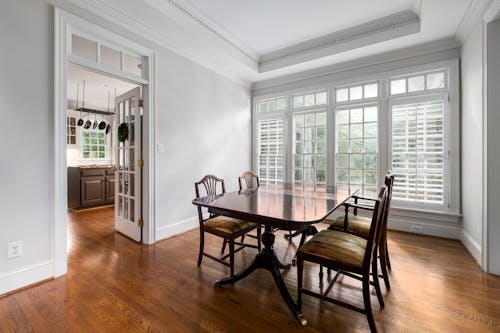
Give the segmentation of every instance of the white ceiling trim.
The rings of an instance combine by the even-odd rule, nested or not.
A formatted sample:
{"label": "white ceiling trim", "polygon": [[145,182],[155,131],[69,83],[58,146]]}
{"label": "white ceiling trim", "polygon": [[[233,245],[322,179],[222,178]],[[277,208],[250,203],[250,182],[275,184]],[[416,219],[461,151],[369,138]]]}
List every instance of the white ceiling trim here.
{"label": "white ceiling trim", "polygon": [[178,0],[143,0],[152,7],[171,17],[173,13],[171,11],[167,6],[174,9],[185,17],[189,19],[200,27],[212,33],[253,61],[257,63],[259,59],[259,55],[234,37],[227,31],[222,28],[213,21],[207,17],[192,5],[186,1]]}
{"label": "white ceiling trim", "polygon": [[449,38],[415,46],[410,48],[405,48],[378,54],[354,60],[314,69],[297,73],[286,75],[271,79],[260,81],[253,83],[252,87],[253,91],[266,89],[302,81],[317,79],[321,77],[326,77],[330,75],[355,69],[365,68],[369,66],[377,65],[420,56],[436,53],[443,51],[457,49],[460,45],[458,41],[454,38]]}
{"label": "white ceiling trim", "polygon": [[260,72],[264,72],[331,55],[368,45],[416,33],[420,31],[420,18],[411,10],[408,10],[390,15],[320,37],[316,38],[281,49],[262,55],[260,59],[259,66]]}
{"label": "white ceiling trim", "polygon": [[472,0],[469,4],[465,13],[456,31],[456,36],[459,41],[463,43],[466,39],[471,31],[473,30],[474,26],[480,22],[493,0]]}

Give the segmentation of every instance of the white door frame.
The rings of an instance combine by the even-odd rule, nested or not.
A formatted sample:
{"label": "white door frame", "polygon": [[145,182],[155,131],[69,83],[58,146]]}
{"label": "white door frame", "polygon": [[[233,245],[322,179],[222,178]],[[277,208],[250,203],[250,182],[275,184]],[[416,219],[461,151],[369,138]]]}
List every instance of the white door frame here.
{"label": "white door frame", "polygon": [[[143,129],[143,157],[144,161],[143,176],[143,243],[152,245],[155,241],[155,222],[154,218],[155,188],[155,166],[156,162],[155,143],[155,116],[156,58],[155,51],[147,48],[59,8],[55,7],[54,12],[54,130],[54,159],[52,171],[53,188],[51,195],[53,199],[52,216],[52,255],[54,259],[54,277],[66,274],[67,270],[67,172],[66,149],[66,117],[67,101],[66,89],[68,60],[70,56],[67,49],[69,31],[85,31],[99,39],[109,40],[123,48],[131,51],[142,56],[147,64],[147,84],[117,72],[109,71],[96,64],[84,64],[93,69],[124,80],[143,85],[144,110]],[[105,19],[99,16],[100,20]]]}

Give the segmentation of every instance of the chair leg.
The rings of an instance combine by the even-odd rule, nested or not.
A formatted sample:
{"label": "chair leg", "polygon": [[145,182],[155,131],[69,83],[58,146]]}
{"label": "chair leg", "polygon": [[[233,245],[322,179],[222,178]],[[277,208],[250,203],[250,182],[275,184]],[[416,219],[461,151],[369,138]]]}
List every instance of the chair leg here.
{"label": "chair leg", "polygon": [[323,278],[323,265],[320,265],[319,278],[321,281]]}
{"label": "chair leg", "polygon": [[230,259],[230,276],[233,276],[234,274],[234,239],[230,239],[229,241]]}
{"label": "chair leg", "polygon": [[242,235],[241,238],[240,242],[243,243],[244,243],[244,241],[245,235]]}
{"label": "chair leg", "polygon": [[261,227],[259,224],[259,227],[257,229],[257,241],[258,251],[261,252]]}
{"label": "chair leg", "polygon": [[372,262],[372,275],[373,283],[375,287],[376,293],[379,303],[380,307],[382,308],[385,306],[381,291],[379,280],[378,271],[378,261],[376,256]]}
{"label": "chair leg", "polygon": [[300,254],[297,257],[297,305],[298,311],[302,311],[302,295],[303,275],[303,260]]}
{"label": "chair leg", "polygon": [[198,260],[198,266],[200,266],[202,261],[204,249],[204,232],[202,228],[200,228],[200,244]]}
{"label": "chair leg", "polygon": [[367,317],[370,329],[372,333],[376,333],[377,331],[373,316],[372,309],[371,310],[370,291],[370,275],[369,273],[364,276],[363,277],[363,296],[365,311],[365,313]]}
{"label": "chair leg", "polygon": [[387,244],[387,240],[385,240],[386,242],[385,248],[386,254],[386,259],[387,267],[390,271],[391,269],[392,271],[391,264],[389,256],[388,248]]}
{"label": "chair leg", "polygon": [[228,240],[224,239],[223,244],[221,249],[221,253],[222,255],[225,251],[227,241]]}
{"label": "chair leg", "polygon": [[382,242],[380,249],[379,247],[380,265],[382,274],[387,291],[391,288],[387,269],[387,261],[386,254],[387,252],[385,247],[383,243]]}

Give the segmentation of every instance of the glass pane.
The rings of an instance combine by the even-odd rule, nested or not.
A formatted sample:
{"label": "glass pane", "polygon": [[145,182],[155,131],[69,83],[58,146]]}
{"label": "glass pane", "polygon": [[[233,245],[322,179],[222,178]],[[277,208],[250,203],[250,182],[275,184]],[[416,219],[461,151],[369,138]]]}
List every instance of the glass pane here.
{"label": "glass pane", "polygon": [[406,79],[398,79],[394,80],[391,80],[391,86],[390,90],[391,94],[397,94],[406,93]]}
{"label": "glass pane", "polygon": [[326,140],[326,128],[317,128],[316,131],[317,137],[316,135],[316,140]]}
{"label": "glass pane", "polygon": [[303,176],[302,169],[295,169],[295,176],[294,176],[296,181],[301,181],[303,180]]}
{"label": "glass pane", "polygon": [[350,96],[350,100],[356,100],[361,99],[363,98],[362,94],[363,94],[362,86],[355,86],[357,87],[353,87],[349,88]]}
{"label": "glass pane", "polygon": [[322,112],[316,114],[316,126],[325,125],[326,125],[326,113]]}
{"label": "glass pane", "polygon": [[367,169],[376,169],[377,165],[377,156],[375,155],[365,155],[364,158],[364,168]]}
{"label": "glass pane", "polygon": [[295,167],[302,168],[303,166],[303,155],[296,155],[295,158],[294,165]]}
{"label": "glass pane", "polygon": [[363,167],[363,155],[361,154],[352,154],[350,157],[350,167],[356,169],[362,169]]}
{"label": "glass pane", "polygon": [[377,153],[378,149],[378,143],[377,139],[365,139],[365,147],[364,151],[367,153]]}
{"label": "glass pane", "polygon": [[295,117],[294,115],[295,125],[297,127],[304,127],[304,115],[296,115]]}
{"label": "glass pane", "polygon": [[293,107],[296,108],[300,108],[304,106],[304,103],[303,96],[294,96],[293,99]]}
{"label": "glass pane", "polygon": [[315,126],[315,115],[313,114],[309,114],[305,115],[305,126]]}
{"label": "glass pane", "polygon": [[415,76],[417,77],[412,77],[408,79],[408,91],[411,92],[420,91],[425,90],[425,77],[423,76]]}
{"label": "glass pane", "polygon": [[326,92],[316,93],[316,105],[323,105],[327,103],[327,94]]}
{"label": "glass pane", "polygon": [[338,126],[338,138],[341,139],[348,139],[349,137],[350,126],[348,125],[342,125]]}
{"label": "glass pane", "polygon": [[313,127],[308,127],[310,128],[305,128],[305,140],[315,140],[315,128]]}
{"label": "glass pane", "polygon": [[362,139],[351,139],[350,142],[350,152],[353,153],[361,153],[362,151]]}
{"label": "glass pane", "polygon": [[322,183],[324,183],[326,180],[326,171],[324,170],[316,170],[316,181]]}
{"label": "glass pane", "polygon": [[304,181],[313,181],[314,179],[314,169],[310,168],[305,168],[303,172],[304,172]]}
{"label": "glass pane", "polygon": [[97,42],[92,41],[73,34],[72,37],[72,54],[84,58],[97,62]]}
{"label": "glass pane", "polygon": [[377,137],[377,123],[365,123],[364,126],[364,137],[367,138],[373,137]]}
{"label": "glass pane", "polygon": [[326,156],[324,155],[317,155],[316,158],[316,167],[319,169],[326,169]]}
{"label": "glass pane", "polygon": [[268,101],[269,107],[269,112],[275,112],[276,110],[276,101],[270,101],[269,103]]}
{"label": "glass pane", "polygon": [[361,124],[354,124],[350,126],[350,137],[353,138],[359,138],[363,137],[363,125]]}
{"label": "glass pane", "polygon": [[295,129],[295,133],[296,137],[295,136],[296,141],[300,141],[304,140],[304,129],[300,127],[298,127]]}
{"label": "glass pane", "polygon": [[304,155],[303,158],[304,163],[304,167],[314,167],[314,156],[312,155]]}
{"label": "glass pane", "polygon": [[304,96],[304,105],[305,107],[314,106],[315,104],[315,95],[313,94],[309,94]]}
{"label": "glass pane", "polygon": [[349,97],[349,93],[347,88],[344,88],[340,89],[336,89],[336,102],[343,102],[348,101]]}
{"label": "glass pane", "polygon": [[267,102],[260,102],[259,105],[259,113],[267,113],[269,111],[269,107]]}
{"label": "glass pane", "polygon": [[376,83],[372,84],[369,84],[364,86],[364,98],[373,98],[378,96],[378,84]]}
{"label": "glass pane", "polygon": [[350,122],[353,123],[359,123],[363,122],[363,109],[351,109],[350,112]]}
{"label": "glass pane", "polygon": [[364,108],[364,122],[373,122],[377,121],[378,116],[377,114],[378,109],[375,105],[374,107],[368,107]]}
{"label": "glass pane", "polygon": [[143,66],[142,59],[126,54],[125,53],[124,60],[124,71],[138,76],[142,76],[142,68]]}
{"label": "glass pane", "polygon": [[326,142],[322,141],[320,142],[316,142],[316,153],[321,154],[326,154]]}
{"label": "glass pane", "polygon": [[349,110],[344,110],[342,111],[338,111],[337,114],[337,124],[344,124],[349,123]]}
{"label": "glass pane", "polygon": [[368,171],[364,171],[364,184],[369,185],[376,185],[376,172],[372,170]]}
{"label": "glass pane", "polygon": [[349,151],[349,141],[347,140],[339,140],[338,145],[338,152],[341,153],[348,153]]}
{"label": "glass pane", "polygon": [[350,173],[350,180],[351,184],[361,184],[363,179],[363,174],[361,170],[351,170]]}
{"label": "glass pane", "polygon": [[280,111],[285,110],[286,108],[286,99],[284,98],[282,99],[278,99],[277,102],[277,110]]}
{"label": "glass pane", "polygon": [[312,141],[305,141],[304,144],[304,153],[314,153],[314,142]]}
{"label": "glass pane", "polygon": [[444,88],[445,84],[444,79],[444,74],[445,73],[441,72],[440,73],[436,73],[430,74],[427,75],[427,89],[435,89]]}
{"label": "glass pane", "polygon": [[349,182],[349,170],[345,169],[338,169],[337,172],[337,182],[340,183],[348,184]]}
{"label": "glass pane", "polygon": [[118,51],[108,47],[101,45],[101,64],[120,70],[121,68],[121,53]]}
{"label": "glass pane", "polygon": [[338,154],[337,157],[337,168],[349,168],[349,155],[345,154]]}

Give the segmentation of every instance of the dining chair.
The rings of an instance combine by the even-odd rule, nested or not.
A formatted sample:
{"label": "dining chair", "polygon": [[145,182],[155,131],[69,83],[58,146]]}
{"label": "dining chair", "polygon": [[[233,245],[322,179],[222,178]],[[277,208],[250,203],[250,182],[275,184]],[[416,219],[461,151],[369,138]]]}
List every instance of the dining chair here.
{"label": "dining chair", "polygon": [[[260,240],[260,225],[258,224],[239,219],[218,215],[210,213],[208,218],[204,218],[201,207],[197,206],[198,212],[200,232],[200,243],[198,261],[198,266],[200,266],[204,255],[205,256],[230,267],[230,275],[234,276],[234,254],[245,247],[250,247],[260,249],[261,245]],[[200,198],[200,189],[203,185],[207,196],[214,196],[221,193],[225,193],[225,187],[224,180],[212,175],[207,175],[199,181],[195,183],[196,198]],[[229,254],[220,257],[216,257],[208,253],[204,252],[204,240],[205,232],[223,238],[229,245]],[[234,241],[238,238],[255,229],[257,229],[258,236],[257,245],[250,244]],[[240,246],[235,250],[235,244]],[[221,190],[219,193],[217,189],[218,186]],[[229,263],[225,260],[229,257]]]}
{"label": "dining chair", "polygon": [[[384,305],[378,278],[371,279],[371,275],[378,276],[377,251],[376,245],[380,237],[380,230],[385,211],[388,194],[387,186],[385,186],[380,190],[378,198],[371,207],[353,203],[349,204],[353,208],[373,211],[368,237],[363,238],[351,233],[335,230],[323,230],[314,236],[300,248],[297,254],[298,294],[297,304],[299,311],[302,311],[302,294],[306,294],[337,305],[365,314],[372,332],[377,331],[372,312],[370,297],[370,286],[374,285],[381,309]],[[364,308],[327,296],[331,289],[331,284],[323,294],[303,288],[303,275],[304,261],[321,265],[362,281],[362,289]]]}
{"label": "dining chair", "polygon": [[[390,290],[390,283],[387,269],[391,270],[391,266],[389,257],[389,253],[387,243],[387,231],[388,215],[392,196],[392,192],[394,180],[394,177],[389,170],[385,177],[384,183],[388,190],[387,207],[381,226],[380,244],[378,244],[378,248],[379,252],[378,257],[380,263],[381,273],[381,278],[383,278],[386,288]],[[335,220],[327,229],[333,230],[337,230],[351,233],[366,239],[368,236],[370,228],[371,218],[369,217],[359,216],[356,208],[353,209],[353,214],[349,213],[349,205],[345,205],[345,214]],[[354,199],[354,203],[357,204],[362,200],[365,204],[369,204],[373,199],[355,195],[351,197]],[[320,278],[322,278],[322,269],[320,269]]]}
{"label": "dining chair", "polygon": [[[247,171],[243,173],[243,175],[238,177],[239,189],[241,191],[244,189],[252,189],[256,188],[260,186],[260,182],[259,178],[256,174],[251,171]],[[260,224],[257,230],[257,235],[247,234],[248,237],[256,239],[260,239],[261,229]],[[225,249],[228,242],[224,240],[221,251],[222,255],[225,251]],[[243,243],[244,241],[245,235],[242,235],[240,242]],[[259,252],[261,249],[259,240],[258,247]]]}

